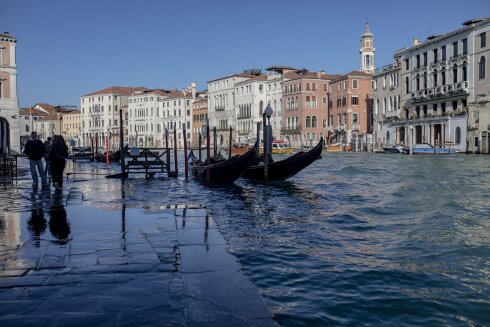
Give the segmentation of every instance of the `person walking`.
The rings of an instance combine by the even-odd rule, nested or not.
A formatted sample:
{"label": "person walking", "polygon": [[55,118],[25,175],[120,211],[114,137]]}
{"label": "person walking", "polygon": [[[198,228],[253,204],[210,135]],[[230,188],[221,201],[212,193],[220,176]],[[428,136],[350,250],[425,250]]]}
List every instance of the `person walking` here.
{"label": "person walking", "polygon": [[68,156],[68,148],[62,135],[54,135],[52,140],[52,144],[49,151],[48,155],[48,159],[50,162],[52,180],[55,187],[57,189],[61,188],[63,183],[63,172],[65,167],[66,159]]}
{"label": "person walking", "polygon": [[48,180],[51,178],[51,173],[49,159],[48,161],[47,155],[49,151],[51,144],[51,137],[48,137],[46,141],[45,140],[44,145],[46,153],[44,157],[45,161],[45,174]]}
{"label": "person walking", "polygon": [[47,181],[43,164],[42,159],[44,156],[46,151],[43,142],[40,140],[38,138],[37,132],[33,131],[31,134],[31,139],[26,142],[24,150],[24,154],[28,155],[30,169],[33,185],[37,186],[38,182],[38,173],[39,173],[43,185],[47,185]]}

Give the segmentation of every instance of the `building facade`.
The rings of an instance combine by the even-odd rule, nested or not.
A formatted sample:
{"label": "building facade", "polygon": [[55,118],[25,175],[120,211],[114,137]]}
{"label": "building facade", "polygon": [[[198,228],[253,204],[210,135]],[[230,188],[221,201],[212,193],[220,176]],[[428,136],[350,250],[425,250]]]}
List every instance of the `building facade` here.
{"label": "building facade", "polygon": [[373,112],[374,118],[373,135],[375,147],[381,148],[388,145],[395,145],[396,141],[396,128],[390,123],[395,122],[400,120],[402,116],[401,94],[402,94],[400,81],[401,61],[396,57],[393,63],[376,69],[373,78]]}
{"label": "building facade", "polygon": [[19,111],[17,92],[17,77],[16,54],[16,38],[7,33],[0,33],[0,154],[7,154],[15,152],[20,152]]}
{"label": "building facade", "polygon": [[[488,126],[477,124],[481,112],[489,112],[485,104],[477,110],[476,93],[485,94],[485,85],[489,85],[487,77],[479,75],[480,61],[485,59],[486,47],[481,47],[481,36],[489,25],[489,19],[466,21],[463,28],[441,35],[430,36],[424,43],[414,38],[413,46],[395,52],[395,61],[400,67],[395,69],[400,75],[399,82],[401,86],[396,88],[396,92],[400,92],[401,101],[397,101],[396,109],[393,113],[378,111],[378,120],[384,121],[379,128],[381,142],[392,144],[428,143],[435,146],[450,147],[460,151],[488,151],[488,140],[485,148],[480,147],[482,138]],[[377,91],[377,100],[384,95]],[[476,54],[479,49],[482,54]],[[379,91],[379,77],[377,87]]]}
{"label": "building facade", "polygon": [[195,148],[199,146],[199,137],[201,137],[201,145],[207,145],[206,136],[206,130],[208,115],[208,101],[207,96],[200,98],[196,99],[192,105],[192,141],[191,146]]}
{"label": "building facade", "polygon": [[284,113],[282,131],[281,129],[282,138],[288,141],[293,147],[300,148],[313,145],[322,137],[326,138],[328,130],[328,110],[329,84],[331,80],[339,77],[339,75],[328,75],[323,72],[310,72],[306,70],[297,70],[284,73],[283,93]]}
{"label": "building facade", "polygon": [[490,58],[490,25],[488,20],[483,21],[473,21],[474,28],[469,41],[474,44],[473,50],[470,54],[470,62],[473,69],[474,85],[473,93],[468,102],[468,127],[467,136],[468,152],[490,154],[490,82],[488,62]]}
{"label": "building facade", "polygon": [[237,112],[235,94],[237,84],[261,74],[253,71],[246,71],[243,73],[236,74],[208,81],[208,115],[210,130],[211,132],[216,127],[217,135],[217,147],[226,147],[230,144],[229,127],[235,128],[237,125]]}
{"label": "building facade", "polygon": [[128,107],[128,97],[138,91],[147,91],[148,89],[144,87],[124,87],[114,86],[87,94],[80,98],[81,118],[81,146],[104,147],[107,138],[108,143],[118,145],[114,148],[119,148],[119,125],[120,115],[119,110],[124,107]]}
{"label": "building facade", "polygon": [[372,134],[373,108],[373,101],[372,90],[373,78],[371,74],[359,71],[353,71],[330,82],[330,96],[328,121],[329,133],[329,143],[351,144],[355,150],[363,150],[368,143],[368,135]]}
{"label": "building facade", "polygon": [[160,104],[163,99],[169,97],[171,92],[169,91],[156,89],[158,90],[136,91],[128,98],[128,135],[129,145],[132,147],[162,147],[162,131],[160,123]]}
{"label": "building facade", "polygon": [[75,111],[64,113],[62,115],[62,126],[61,128],[62,134],[66,142],[69,147],[76,147],[80,146],[81,142],[81,133],[80,135],[81,127],[81,115],[79,110],[73,110]]}

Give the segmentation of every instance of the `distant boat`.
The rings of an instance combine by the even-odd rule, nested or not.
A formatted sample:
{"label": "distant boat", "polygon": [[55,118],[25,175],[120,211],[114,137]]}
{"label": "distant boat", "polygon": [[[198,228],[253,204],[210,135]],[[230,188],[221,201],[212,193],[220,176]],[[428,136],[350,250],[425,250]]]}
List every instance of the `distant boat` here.
{"label": "distant boat", "polygon": [[[282,181],[294,176],[312,163],[321,156],[321,154],[323,147],[323,138],[321,138],[318,144],[308,152],[299,152],[285,159],[268,163],[268,174],[267,181]],[[259,164],[253,165],[245,171],[244,177],[261,181],[265,181],[264,170],[265,165],[261,163]]]}
{"label": "distant boat", "polygon": [[335,143],[331,144],[327,144],[325,147],[327,152],[337,152],[350,151],[352,150],[352,146],[347,144]]}
{"label": "distant boat", "polygon": [[73,161],[80,160],[93,160],[93,156],[92,149],[89,147],[73,147],[69,156],[69,159],[72,159]]}
{"label": "distant boat", "polygon": [[[275,154],[282,154],[291,153],[295,151],[296,150],[292,147],[290,145],[287,141],[279,140],[274,140],[272,143],[272,153]],[[236,145],[231,148],[231,154],[234,155],[242,155],[249,150],[252,146],[250,145]],[[259,152],[263,152],[263,148],[261,145]]]}
{"label": "distant boat", "polygon": [[295,149],[291,147],[289,143],[287,141],[279,140],[274,140],[272,143],[272,153],[275,154],[279,154],[290,153],[295,151]]}
{"label": "distant boat", "polygon": [[[412,147],[412,154],[455,154],[460,153],[458,152],[460,151],[449,148],[441,148],[435,147],[427,143],[422,143],[418,144],[414,144]],[[403,149],[404,153],[409,154],[410,149],[409,148],[405,148]]]}
{"label": "distant boat", "polygon": [[194,160],[190,167],[192,173],[196,179],[207,185],[225,185],[234,183],[250,166],[253,162],[257,155],[258,144],[255,144],[255,146],[251,148],[244,154],[240,156],[234,156],[228,159],[215,162],[212,162],[208,165],[204,162],[198,160]]}
{"label": "distant boat", "polygon": [[404,153],[404,151],[405,147],[400,145],[394,145],[390,147],[383,147],[384,152],[387,153]]}

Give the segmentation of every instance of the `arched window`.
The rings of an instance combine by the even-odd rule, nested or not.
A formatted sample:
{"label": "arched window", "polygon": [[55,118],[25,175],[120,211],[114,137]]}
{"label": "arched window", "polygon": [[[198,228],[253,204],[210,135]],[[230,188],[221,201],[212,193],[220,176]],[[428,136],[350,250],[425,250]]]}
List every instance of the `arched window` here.
{"label": "arched window", "polygon": [[310,116],[307,116],[306,119],[306,128],[310,128],[311,126],[311,120]]}
{"label": "arched window", "polygon": [[457,83],[457,64],[454,64],[453,67],[452,71],[453,79],[453,83]]}
{"label": "arched window", "polygon": [[312,128],[316,128],[317,126],[317,118],[318,117],[314,116],[312,118]]}
{"label": "arched window", "polygon": [[312,96],[312,101],[311,105],[312,107],[316,107],[316,97],[314,96]]}
{"label": "arched window", "polygon": [[259,113],[262,117],[263,113],[263,101],[260,101],[259,104]]}
{"label": "arched window", "polygon": [[436,87],[437,87],[438,79],[438,77],[437,79],[438,75],[437,70],[434,70],[433,73],[433,86]]}
{"label": "arched window", "polygon": [[299,108],[298,107],[299,101],[297,95],[295,98],[295,109]]}
{"label": "arched window", "polygon": [[29,133],[29,126],[27,123],[25,126],[25,132],[28,133]]}
{"label": "arched window", "polygon": [[306,98],[306,107],[310,107],[311,106],[310,103],[310,98],[308,95]]}
{"label": "arched window", "polygon": [[483,55],[480,59],[479,64],[479,79],[483,79],[486,78],[486,59]]}
{"label": "arched window", "polygon": [[441,75],[442,81],[442,85],[446,85],[446,70],[444,66],[442,69]]}
{"label": "arched window", "polygon": [[410,84],[409,77],[406,77],[405,79],[405,83],[406,93],[408,94],[410,91]]}
{"label": "arched window", "polygon": [[460,144],[461,142],[461,132],[460,127],[457,127],[455,131],[455,142],[456,144]]}

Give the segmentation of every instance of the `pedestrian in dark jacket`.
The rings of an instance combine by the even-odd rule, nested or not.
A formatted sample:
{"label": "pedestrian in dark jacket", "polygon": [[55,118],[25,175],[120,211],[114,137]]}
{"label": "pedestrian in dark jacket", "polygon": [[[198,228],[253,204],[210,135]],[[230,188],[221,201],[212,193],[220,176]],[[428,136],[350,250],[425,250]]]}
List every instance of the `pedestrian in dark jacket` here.
{"label": "pedestrian in dark jacket", "polygon": [[48,159],[50,162],[52,179],[54,186],[58,189],[62,187],[63,181],[63,172],[65,167],[66,159],[68,156],[68,148],[62,135],[54,135],[50,149],[48,155]]}
{"label": "pedestrian in dark jacket", "polygon": [[28,155],[31,174],[33,185],[37,185],[38,181],[38,172],[41,177],[42,185],[47,184],[47,181],[43,164],[42,159],[44,156],[46,151],[43,142],[37,138],[37,132],[33,131],[31,134],[31,139],[27,141],[24,150],[24,154]]}

